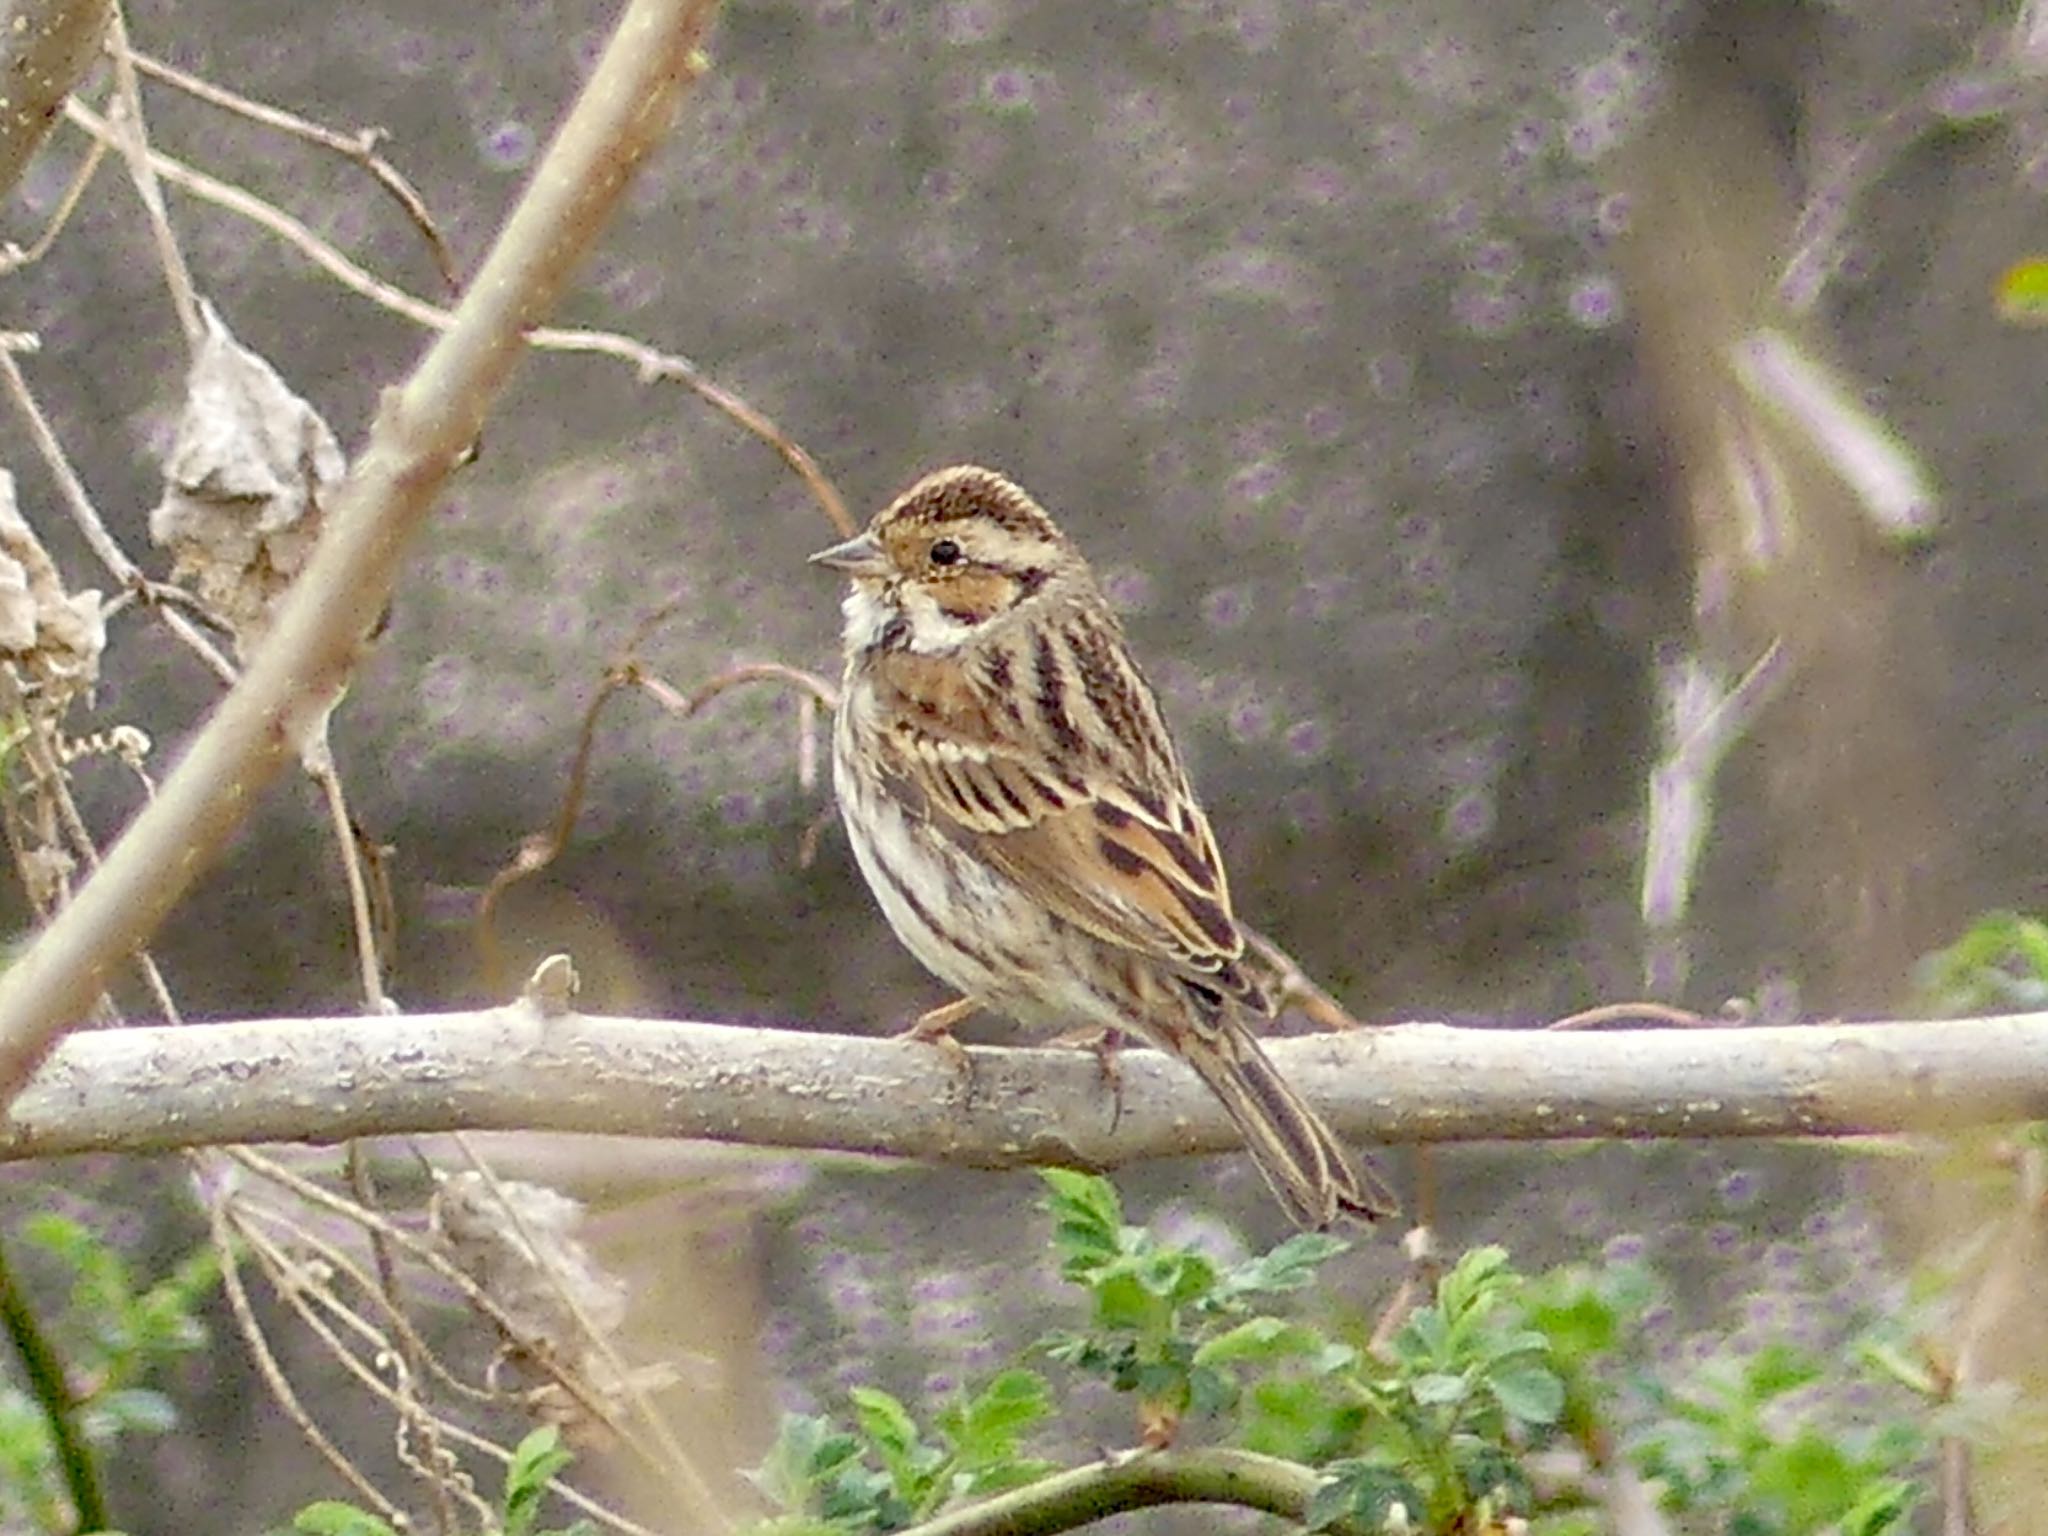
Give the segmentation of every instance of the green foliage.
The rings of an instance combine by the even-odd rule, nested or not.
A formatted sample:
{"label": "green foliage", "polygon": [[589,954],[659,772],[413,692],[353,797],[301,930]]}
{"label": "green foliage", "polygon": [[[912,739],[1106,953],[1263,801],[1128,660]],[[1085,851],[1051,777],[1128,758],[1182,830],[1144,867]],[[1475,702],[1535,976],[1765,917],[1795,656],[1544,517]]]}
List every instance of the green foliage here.
{"label": "green foliage", "polygon": [[[1665,1512],[1685,1520],[1687,1528],[1722,1529],[1734,1536],[1801,1536],[1824,1531],[1870,1536],[1905,1527],[1921,1493],[1912,1475],[1929,1456],[1928,1412],[1937,1384],[1898,1344],[1874,1334],[1823,1356],[1780,1340],[1745,1351],[1729,1346],[1674,1378],[1635,1357],[1631,1346],[1645,1313],[1664,1298],[1655,1277],[1640,1263],[1602,1267],[1564,1266],[1531,1283],[1522,1299],[1528,1323],[1551,1340],[1551,1357],[1566,1388],[1562,1421],[1585,1439],[1604,1426],[1620,1442],[1632,1467],[1649,1482]],[[1831,1411],[1848,1394],[1857,1394],[1855,1410]]]}
{"label": "green foliage", "polygon": [[1315,1355],[1324,1369],[1339,1369],[1355,1360],[1355,1352],[1271,1315],[1253,1315],[1254,1300],[1309,1286],[1319,1265],[1348,1246],[1323,1234],[1301,1234],[1242,1264],[1222,1267],[1192,1248],[1166,1243],[1147,1229],[1124,1224],[1118,1195],[1107,1180],[1065,1170],[1040,1170],[1050,1192],[1045,1206],[1054,1221],[1053,1247],[1063,1277],[1089,1291],[1093,1301],[1093,1328],[1056,1335],[1046,1345],[1053,1359],[1105,1378],[1117,1391],[1135,1394],[1143,1434],[1149,1443],[1170,1440],[1182,1417],[1191,1411],[1229,1412],[1240,1398],[1241,1367]]}
{"label": "green foliage", "polygon": [[1346,1515],[1377,1529],[1397,1502],[1412,1523],[1430,1529],[1489,1525],[1497,1515],[1528,1510],[1531,1497],[1520,1465],[1524,1449],[1546,1437],[1562,1416],[1566,1389],[1553,1364],[1551,1339],[1530,1325],[1518,1299],[1525,1283],[1498,1246],[1471,1250],[1440,1280],[1435,1300],[1412,1311],[1379,1353],[1358,1357],[1344,1382],[1367,1411],[1356,1423],[1357,1449],[1326,1464],[1333,1480],[1320,1490],[1312,1518],[1318,1529]]}
{"label": "green foliage", "polygon": [[[74,1377],[83,1375],[94,1383],[93,1399],[128,1392],[166,1360],[202,1347],[207,1334],[195,1311],[219,1282],[219,1260],[211,1245],[201,1244],[160,1281],[138,1292],[126,1261],[116,1249],[83,1224],[59,1214],[46,1212],[28,1216],[18,1229],[25,1242],[53,1257],[71,1275],[67,1306],[50,1329]],[[111,1428],[129,1427],[118,1413],[110,1413]],[[157,1409],[142,1412],[144,1421],[159,1418]]]}
{"label": "green foliage", "polygon": [[1732,1511],[1727,1528],[1741,1536],[1803,1536],[1824,1531],[1870,1536],[1906,1526],[1920,1493],[1900,1471],[1918,1464],[1929,1448],[1922,1417],[1908,1412],[1887,1418],[1856,1414],[1848,1428],[1837,1429],[1826,1414],[1802,1410],[1797,1400],[1873,1379],[1872,1369],[1886,1369],[1867,1349],[1853,1352],[1845,1384],[1841,1361],[1827,1361],[1788,1344],[1776,1342],[1744,1357],[1730,1353],[1711,1358],[1679,1384],[1644,1383],[1653,1415],[1634,1439],[1633,1457],[1644,1472],[1662,1484],[1664,1508],[1675,1513]]}
{"label": "green foliage", "polygon": [[1303,1322],[1254,1311],[1254,1303],[1312,1286],[1319,1266],[1346,1249],[1337,1238],[1303,1233],[1248,1261],[1226,1267],[1123,1222],[1115,1191],[1105,1180],[1051,1169],[1045,1172],[1061,1274],[1093,1295],[1093,1328],[1054,1339],[1053,1357],[1098,1375],[1137,1398],[1141,1435],[1155,1442],[1171,1437],[1186,1414],[1242,1412],[1239,1431],[1247,1447],[1324,1466],[1329,1473],[1311,1515],[1318,1529],[1348,1517],[1376,1527],[1398,1503],[1412,1521],[1447,1525],[1457,1517],[1526,1506],[1516,1447],[1558,1422],[1565,1386],[1549,1363],[1550,1340],[1524,1323],[1514,1301],[1522,1282],[1499,1247],[1469,1252],[1444,1276],[1434,1300],[1410,1313],[1379,1354],[1362,1351]]}
{"label": "green foliage", "polygon": [[2011,912],[1992,912],[1978,919],[1955,943],[1925,958],[1919,966],[1918,984],[1927,1010],[1942,1016],[1960,1016],[2008,1011],[2029,1011],[2048,1007],[2048,924]]}
{"label": "green foliage", "polygon": [[308,1536],[398,1536],[393,1528],[382,1519],[356,1506],[341,1501],[323,1500],[305,1506],[294,1517],[293,1530]]}
{"label": "green foliage", "polygon": [[535,1532],[535,1524],[550,1481],[571,1464],[573,1455],[560,1447],[558,1430],[552,1424],[532,1431],[519,1442],[508,1465],[502,1498],[501,1529],[504,1536],[594,1536],[594,1528],[588,1520],[580,1520],[555,1532]]}
{"label": "green foliage", "polygon": [[951,1502],[989,1495],[1036,1480],[1053,1465],[1021,1454],[1021,1440],[1051,1412],[1045,1383],[1035,1372],[1017,1367],[999,1374],[976,1394],[960,1396],[939,1413],[928,1436],[896,1398],[875,1388],[855,1388],[851,1395],[856,1429],[848,1431],[821,1417],[787,1415],[768,1458],[754,1476],[761,1491],[790,1514],[766,1527],[781,1536],[895,1531],[926,1518]]}
{"label": "green foliage", "polygon": [[[196,1312],[219,1280],[219,1261],[210,1246],[201,1245],[156,1283],[139,1287],[122,1254],[85,1224],[50,1211],[22,1220],[17,1231],[25,1247],[40,1253],[55,1267],[65,1288],[64,1301],[46,1315],[22,1298],[62,1374],[69,1419],[88,1453],[106,1451],[130,1434],[161,1435],[178,1424],[174,1403],[150,1383],[167,1362],[204,1346],[207,1334]],[[58,1441],[49,1418],[50,1402],[21,1383],[0,1380],[0,1526],[40,1531],[69,1531],[75,1520]]]}
{"label": "green foliage", "polygon": [[[561,1448],[557,1428],[547,1426],[530,1432],[513,1450],[507,1470],[495,1528],[496,1536],[596,1536],[596,1528],[589,1520],[578,1520],[567,1526],[540,1532],[535,1527],[550,1482],[570,1465],[574,1456]],[[307,1536],[399,1536],[390,1524],[377,1515],[345,1501],[323,1500],[306,1505],[293,1517],[293,1530]]]}
{"label": "green foliage", "polygon": [[[1053,1253],[1061,1275],[1086,1294],[1086,1317],[1040,1346],[1057,1362],[1098,1378],[1134,1402],[1137,1440],[1155,1445],[1200,1431],[1321,1472],[1305,1518],[1308,1527],[1459,1533],[1497,1528],[1504,1516],[1527,1515],[1543,1536],[1593,1536],[1607,1520],[1588,1492],[1563,1485],[1539,1499],[1525,1470],[1529,1453],[1562,1436],[1623,1458],[1681,1529],[1749,1536],[1883,1536],[1904,1529],[1921,1495],[1915,1476],[1928,1459],[1931,1382],[1897,1343],[1859,1342],[1850,1365],[1778,1342],[1725,1355],[1673,1382],[1641,1351],[1647,1316],[1668,1302],[1658,1277],[1640,1261],[1568,1266],[1525,1278],[1498,1246],[1473,1249],[1451,1265],[1426,1303],[1382,1324],[1379,1344],[1362,1343],[1363,1320],[1336,1327],[1277,1309],[1317,1285],[1320,1268],[1346,1245],[1312,1234],[1230,1263],[1126,1222],[1115,1190],[1099,1177],[1045,1171]],[[849,1422],[792,1416],[756,1481],[784,1513],[759,1528],[770,1536],[875,1536],[912,1528],[942,1510],[1043,1477],[1052,1467],[1022,1453],[1023,1438],[1055,1413],[1045,1379],[1015,1368],[920,1425],[896,1397],[866,1386],[851,1392]],[[1829,1413],[1826,1393],[1862,1392],[1856,1412]],[[1879,1386],[1898,1411],[1871,1410]]]}

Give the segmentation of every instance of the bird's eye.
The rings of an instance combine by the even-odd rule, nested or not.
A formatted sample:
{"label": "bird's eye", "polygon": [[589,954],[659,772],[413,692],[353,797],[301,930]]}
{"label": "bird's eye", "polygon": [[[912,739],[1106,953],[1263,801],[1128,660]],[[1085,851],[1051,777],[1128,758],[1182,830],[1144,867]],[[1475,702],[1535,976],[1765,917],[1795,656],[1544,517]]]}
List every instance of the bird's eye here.
{"label": "bird's eye", "polygon": [[933,543],[929,550],[929,559],[934,566],[951,566],[958,563],[962,557],[962,551],[958,543],[951,539],[942,539]]}

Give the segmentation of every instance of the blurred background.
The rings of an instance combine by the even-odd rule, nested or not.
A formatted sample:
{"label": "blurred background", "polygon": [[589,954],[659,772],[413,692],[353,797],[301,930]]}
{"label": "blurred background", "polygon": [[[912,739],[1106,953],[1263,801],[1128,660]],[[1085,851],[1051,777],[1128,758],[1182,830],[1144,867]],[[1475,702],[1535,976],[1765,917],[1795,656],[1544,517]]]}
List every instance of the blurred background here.
{"label": "blurred background", "polygon": [[[713,62],[558,317],[682,352],[805,444],[863,517],[925,469],[971,459],[1003,468],[1051,508],[1106,579],[1209,802],[1241,908],[1364,1018],[1529,1024],[1620,997],[1814,1017],[1908,1009],[1915,962],[1987,908],[2040,905],[2048,862],[2048,541],[2042,538],[2048,338],[2001,309],[2001,279],[2048,244],[2048,26],[2036,9],[1916,0],[1056,4],[733,0],[709,44]],[[410,558],[387,634],[336,722],[337,753],[366,831],[394,848],[395,994],[411,1008],[496,997],[473,960],[476,897],[558,802],[583,708],[644,616],[677,602],[639,654],[684,690],[743,660],[837,671],[837,586],[802,561],[832,530],[775,455],[687,393],[601,359],[534,357]],[[654,1148],[546,1152],[631,1274],[648,1349],[703,1351],[722,1396],[687,1409],[720,1469],[757,1458],[778,1407],[820,1403],[880,1370],[913,1400],[1028,1332],[1041,1298],[1015,1276],[1028,1177],[773,1167]],[[632,697],[610,707],[575,846],[505,914],[522,956],[572,951],[594,1008],[854,1032],[889,1030],[941,998],[875,914],[834,824],[807,866],[798,849],[830,791],[800,784],[795,699],[756,691],[681,722]],[[479,7],[155,2],[129,12],[138,48],[337,126],[379,125],[465,264],[478,260],[614,20],[613,6],[519,0]],[[1934,1244],[1945,1208],[1825,1151],[1722,1145],[1443,1153],[1434,1166],[1444,1244],[1498,1239],[1532,1265],[1635,1241],[1696,1278],[1674,1341],[1769,1288],[1821,1314],[1891,1283]],[[43,337],[32,380],[115,532],[139,554],[180,403],[185,352],[129,189],[106,169],[49,259],[6,280],[7,326]],[[311,791],[288,785],[171,922],[160,951],[189,1013],[267,1016],[354,1006],[344,891]],[[172,190],[171,211],[204,292],[352,447],[423,338],[246,222]],[[418,234],[359,170],[152,86],[155,143],[278,202],[393,282],[439,296]],[[278,1512],[293,1433],[218,1359],[211,1443],[267,1446],[229,1472],[205,1455],[149,1473],[225,1530]],[[117,628],[100,713],[146,726],[171,757],[213,685],[145,624]],[[1132,1172],[1125,1199],[1269,1240],[1278,1224],[1248,1166],[1220,1161]],[[0,412],[0,447],[59,562],[89,578],[19,421]],[[7,210],[10,239],[40,228],[84,149],[60,129]],[[118,1201],[177,1172],[93,1163],[58,1179]],[[1369,1308],[1400,1268],[1385,1242],[1340,1261],[1347,1293]],[[1680,747],[1762,661],[1724,755]],[[131,793],[111,771],[87,782],[110,829]]]}

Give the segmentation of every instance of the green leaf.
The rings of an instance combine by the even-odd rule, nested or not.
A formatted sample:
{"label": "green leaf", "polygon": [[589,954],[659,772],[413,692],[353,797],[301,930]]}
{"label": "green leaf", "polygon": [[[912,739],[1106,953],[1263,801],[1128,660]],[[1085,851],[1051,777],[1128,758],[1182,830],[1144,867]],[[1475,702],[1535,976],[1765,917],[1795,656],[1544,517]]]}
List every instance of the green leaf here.
{"label": "green leaf", "polygon": [[921,1503],[931,1487],[933,1475],[945,1460],[941,1452],[923,1442],[909,1413],[897,1399],[881,1389],[854,1387],[849,1395],[854,1405],[856,1421],[873,1446],[897,1495],[913,1508]]}
{"label": "green leaf", "polygon": [[1922,1005],[1929,1011],[1949,1015],[1989,1012],[2002,1008],[2035,1008],[2048,1001],[2048,925],[2016,913],[1996,910],[1979,918],[1954,944],[1925,958],[1916,970]]}
{"label": "green leaf", "polygon": [[1409,1385],[1409,1392],[1415,1402],[1424,1406],[1438,1406],[1462,1402],[1469,1393],[1469,1384],[1464,1375],[1430,1371],[1416,1376]]}
{"label": "green leaf", "polygon": [[45,1211],[31,1214],[22,1220],[19,1230],[23,1239],[59,1259],[74,1271],[86,1267],[103,1246],[93,1232],[82,1223],[58,1213]]}
{"label": "green leaf", "polygon": [[2048,260],[2031,256],[2013,265],[1999,279],[1995,289],[1996,307],[1999,317],[2010,324],[2033,325],[2048,324]]}
{"label": "green leaf", "polygon": [[397,1536],[392,1527],[370,1512],[341,1501],[316,1501],[299,1510],[293,1518],[293,1529],[308,1536]]}
{"label": "green leaf", "polygon": [[1142,1253],[1135,1270],[1138,1281],[1150,1293],[1174,1308],[1202,1301],[1214,1289],[1217,1277],[1215,1267],[1203,1256],[1193,1250],[1161,1247]]}
{"label": "green leaf", "polygon": [[1766,1446],[1752,1463],[1750,1481],[1757,1494],[1775,1501],[1785,1512],[1790,1529],[1797,1531],[1815,1531],[1834,1520],[1860,1497],[1862,1478],[1840,1447],[1814,1430],[1800,1430],[1788,1440]]}
{"label": "green leaf", "polygon": [[779,1426],[777,1438],[751,1480],[770,1500],[788,1511],[800,1511],[812,1507],[817,1490],[853,1464],[857,1464],[863,1451],[858,1440],[822,1416],[785,1414]]}
{"label": "green leaf", "polygon": [[914,1421],[900,1401],[881,1389],[856,1386],[848,1393],[854,1406],[856,1422],[885,1462],[909,1457],[921,1444]]}
{"label": "green leaf", "polygon": [[561,1448],[558,1428],[548,1425],[532,1431],[517,1444],[507,1467],[503,1499],[503,1522],[505,1536],[526,1536],[533,1528],[550,1481],[573,1461],[573,1454]]}
{"label": "green leaf", "polygon": [[1121,1373],[1136,1351],[1128,1339],[1111,1344],[1088,1335],[1071,1333],[1054,1333],[1041,1340],[1041,1347],[1049,1358],[1059,1363],[1097,1375],[1112,1378]]}
{"label": "green leaf", "polygon": [[1328,1342],[1314,1355],[1309,1367],[1313,1374],[1326,1377],[1350,1371],[1359,1364],[1361,1357],[1357,1348],[1351,1345],[1337,1342]]}
{"label": "green leaf", "polygon": [[1919,1501],[1920,1491],[1917,1485],[1906,1481],[1893,1479],[1883,1481],[1869,1488],[1835,1523],[1840,1536],[1880,1536],[1908,1523]]}
{"label": "green leaf", "polygon": [[1218,1299],[1231,1300],[1254,1293],[1277,1293],[1301,1290],[1314,1283],[1319,1266],[1349,1249],[1350,1243],[1323,1233],[1299,1233],[1254,1259],[1232,1267],[1221,1276],[1215,1290]]}
{"label": "green leaf", "polygon": [[1811,1383],[1823,1375],[1822,1365],[1808,1353],[1788,1344],[1774,1343],[1759,1350],[1743,1373],[1744,1384],[1752,1400],[1761,1403]]}
{"label": "green leaf", "polygon": [[1120,1255],[1123,1219],[1120,1201],[1114,1186],[1102,1177],[1059,1168],[1041,1168],[1038,1173],[1050,1192],[1042,1205],[1054,1219],[1053,1247],[1060,1262],[1062,1275],[1069,1280],[1082,1280],[1091,1272]]}
{"label": "green leaf", "polygon": [[1486,1388],[1506,1414],[1525,1425],[1544,1426],[1556,1423],[1562,1414],[1565,1402],[1565,1390],[1563,1380],[1545,1365],[1525,1361],[1490,1372],[1485,1379]]}
{"label": "green leaf", "polygon": [[1193,1359],[1196,1366],[1218,1366],[1230,1363],[1261,1361],[1313,1354],[1327,1346],[1324,1338],[1314,1330],[1280,1318],[1263,1316],[1249,1319],[1208,1340],[1196,1349]]}
{"label": "green leaf", "polygon": [[1048,1417],[1051,1411],[1047,1385],[1042,1377],[1028,1369],[1014,1368],[998,1374],[976,1394],[957,1405],[941,1411],[934,1425],[952,1447],[955,1460],[966,1470],[973,1471],[1013,1459],[1020,1435]]}
{"label": "green leaf", "polygon": [[1127,1271],[1099,1272],[1092,1284],[1095,1296],[1096,1321],[1102,1328],[1114,1332],[1148,1333],[1165,1324],[1169,1306],[1136,1275]]}
{"label": "green leaf", "polygon": [[1348,1518],[1369,1529],[1382,1529],[1396,1503],[1405,1507],[1411,1520],[1419,1523],[1428,1508],[1413,1484],[1392,1468],[1361,1460],[1334,1461],[1325,1470],[1330,1477],[1313,1492],[1303,1522],[1308,1532],[1320,1531]]}
{"label": "green leaf", "polygon": [[1550,1359],[1550,1341],[1543,1333],[1528,1329],[1505,1329],[1497,1333],[1488,1334],[1477,1341],[1473,1354],[1478,1362],[1488,1367],[1499,1366],[1515,1360],[1534,1357],[1546,1360]]}
{"label": "green leaf", "polygon": [[1213,1367],[1196,1365],[1188,1373],[1187,1409],[1190,1413],[1226,1414],[1235,1407],[1240,1397],[1240,1388],[1233,1375]]}
{"label": "green leaf", "polygon": [[1445,1361],[1449,1348],[1449,1331],[1442,1312],[1437,1306],[1431,1305],[1417,1308],[1396,1332],[1392,1341],[1396,1358],[1403,1364],[1417,1367]]}
{"label": "green leaf", "polygon": [[1518,1278],[1510,1268],[1508,1252],[1500,1245],[1485,1245],[1466,1251],[1439,1283],[1437,1304],[1448,1322],[1457,1323],[1476,1310],[1482,1310]]}
{"label": "green leaf", "polygon": [[1574,1290],[1568,1297],[1532,1305],[1527,1312],[1528,1321],[1549,1340],[1551,1355],[1562,1363],[1579,1364],[1614,1348],[1620,1333],[1620,1318],[1615,1308],[1588,1286]]}

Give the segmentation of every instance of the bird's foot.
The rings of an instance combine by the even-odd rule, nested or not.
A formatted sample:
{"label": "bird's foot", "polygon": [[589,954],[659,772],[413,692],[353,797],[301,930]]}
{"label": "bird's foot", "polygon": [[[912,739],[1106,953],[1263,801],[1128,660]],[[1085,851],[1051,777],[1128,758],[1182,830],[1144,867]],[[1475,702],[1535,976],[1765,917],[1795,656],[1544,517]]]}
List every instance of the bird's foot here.
{"label": "bird's foot", "polygon": [[926,1011],[892,1038],[897,1040],[935,1047],[945,1055],[957,1073],[971,1082],[973,1075],[972,1061],[966,1049],[953,1035],[953,1029],[979,1010],[979,1004],[970,999],[963,997]]}
{"label": "bird's foot", "polygon": [[1129,1043],[1124,1031],[1112,1026],[1074,1030],[1056,1037],[1049,1043],[1055,1046],[1088,1050],[1096,1056],[1101,1078],[1112,1094],[1113,1108],[1111,1131],[1113,1135],[1119,1124],[1123,1108],[1123,1077],[1117,1056]]}

